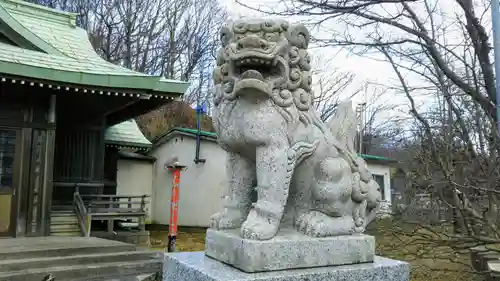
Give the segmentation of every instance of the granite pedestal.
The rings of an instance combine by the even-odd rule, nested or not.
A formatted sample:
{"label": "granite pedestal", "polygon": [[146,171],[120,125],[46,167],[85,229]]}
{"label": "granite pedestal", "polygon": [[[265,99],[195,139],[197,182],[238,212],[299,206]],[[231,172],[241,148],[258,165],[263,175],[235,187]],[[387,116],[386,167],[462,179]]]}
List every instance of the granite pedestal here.
{"label": "granite pedestal", "polygon": [[307,236],[292,229],[283,229],[271,240],[262,241],[243,239],[239,234],[239,229],[231,230],[221,230],[207,229],[205,254],[208,256],[249,273],[305,268],[373,262],[375,254],[375,237],[367,235],[351,235],[319,238]]}
{"label": "granite pedestal", "polygon": [[259,273],[247,273],[225,264],[206,256],[204,252],[181,252],[165,254],[165,258],[163,280],[168,281],[278,281],[388,281],[409,281],[409,276],[410,268],[408,263],[375,256],[374,261],[370,263],[351,265],[336,266],[289,270],[265,272]]}

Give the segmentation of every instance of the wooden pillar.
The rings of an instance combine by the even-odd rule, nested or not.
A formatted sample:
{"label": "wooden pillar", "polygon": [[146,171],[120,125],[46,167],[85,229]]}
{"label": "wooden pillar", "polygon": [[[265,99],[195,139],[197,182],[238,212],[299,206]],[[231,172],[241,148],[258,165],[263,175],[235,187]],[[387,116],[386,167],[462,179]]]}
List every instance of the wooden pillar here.
{"label": "wooden pillar", "polygon": [[22,237],[26,236],[26,229],[28,218],[28,206],[29,182],[30,155],[32,136],[32,128],[21,128],[21,133],[19,145],[20,145],[19,152],[19,159],[20,161],[18,165],[19,171],[18,187],[16,191],[17,206],[16,211],[16,226],[15,237]]}
{"label": "wooden pillar", "polygon": [[53,181],[53,169],[54,155],[55,133],[55,128],[47,130],[45,146],[45,157],[44,170],[45,172],[43,176],[43,189],[41,199],[42,206],[40,216],[40,226],[41,226],[39,235],[44,236],[48,236],[50,233],[50,222],[52,203]]}
{"label": "wooden pillar", "polygon": [[47,236],[50,234],[50,220],[52,204],[53,180],[53,172],[56,132],[56,95],[52,94],[50,100],[48,114],[48,123],[49,127],[46,134],[45,151],[44,175],[42,199],[42,205],[40,219],[40,235]]}
{"label": "wooden pillar", "polygon": [[34,120],[34,112],[36,110],[48,113],[47,117],[44,121],[46,125],[43,129],[36,128],[32,130],[31,149],[30,154],[29,176],[27,208],[27,217],[26,231],[29,236],[44,236],[49,234],[50,230],[50,213],[52,194],[52,185],[54,152],[55,130],[55,95],[51,95],[47,101],[48,106],[44,108],[40,108],[32,107],[32,121],[43,121],[41,120]]}
{"label": "wooden pillar", "polygon": [[27,228],[29,236],[40,236],[41,234],[42,223],[41,218],[41,212],[43,208],[43,200],[42,200],[44,189],[44,176],[46,172],[45,166],[46,134],[46,129],[34,129],[32,139],[31,162],[29,173],[29,189],[28,212],[27,216],[28,220]]}

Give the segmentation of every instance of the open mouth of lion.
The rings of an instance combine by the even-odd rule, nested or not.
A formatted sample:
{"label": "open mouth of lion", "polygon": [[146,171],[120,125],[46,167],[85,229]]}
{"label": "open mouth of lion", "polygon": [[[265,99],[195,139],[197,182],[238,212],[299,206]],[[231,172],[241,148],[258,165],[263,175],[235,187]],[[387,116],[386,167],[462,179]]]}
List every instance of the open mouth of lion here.
{"label": "open mouth of lion", "polygon": [[248,79],[256,79],[265,82],[278,78],[283,76],[281,67],[276,64],[275,60],[271,59],[255,57],[247,57],[233,61],[233,74],[241,80]]}

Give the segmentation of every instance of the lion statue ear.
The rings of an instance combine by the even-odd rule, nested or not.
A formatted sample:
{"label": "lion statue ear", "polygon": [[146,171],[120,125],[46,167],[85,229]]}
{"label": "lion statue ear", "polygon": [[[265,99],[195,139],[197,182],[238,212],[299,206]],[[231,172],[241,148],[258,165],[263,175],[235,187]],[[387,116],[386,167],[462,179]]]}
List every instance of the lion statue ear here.
{"label": "lion statue ear", "polygon": [[230,40],[233,35],[233,33],[231,29],[231,27],[233,23],[232,21],[228,21],[225,25],[222,26],[220,30],[219,37],[221,44],[223,47],[227,46]]}
{"label": "lion statue ear", "polygon": [[289,27],[288,30],[287,38],[291,45],[303,49],[307,49],[310,39],[310,34],[307,28],[302,24],[294,24]]}
{"label": "lion statue ear", "polygon": [[350,152],[355,154],[356,152],[354,147],[354,143],[357,129],[357,120],[356,115],[353,109],[351,99],[338,105],[336,110],[328,124],[328,128],[329,128],[333,136],[339,143],[343,148]]}

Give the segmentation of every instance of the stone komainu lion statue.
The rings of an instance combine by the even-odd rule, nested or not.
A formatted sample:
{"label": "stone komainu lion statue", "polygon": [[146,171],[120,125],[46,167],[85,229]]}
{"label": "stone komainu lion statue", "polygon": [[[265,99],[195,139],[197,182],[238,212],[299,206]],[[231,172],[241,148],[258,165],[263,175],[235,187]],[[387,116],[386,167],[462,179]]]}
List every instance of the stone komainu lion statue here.
{"label": "stone komainu lion statue", "polygon": [[[229,188],[225,210],[211,217],[211,227],[218,229],[240,228],[243,238],[261,240],[273,238],[280,228],[294,227],[304,234],[317,237],[341,235],[363,232],[367,223],[374,218],[381,198],[379,187],[368,170],[366,164],[355,152],[353,148],[356,122],[351,103],[342,104],[328,127],[319,119],[312,105],[313,99],[311,87],[310,58],[308,54],[309,32],[303,25],[291,25],[285,20],[250,20],[230,22],[221,29],[220,38],[222,45],[217,56],[217,66],[214,71],[215,92],[213,119],[219,143],[228,153],[227,170]],[[251,194],[255,188],[259,196],[256,202],[251,202]]]}

